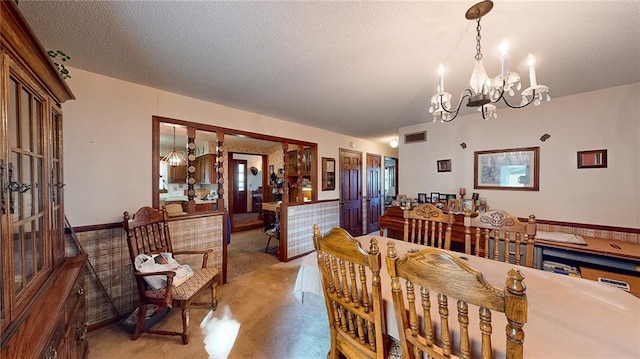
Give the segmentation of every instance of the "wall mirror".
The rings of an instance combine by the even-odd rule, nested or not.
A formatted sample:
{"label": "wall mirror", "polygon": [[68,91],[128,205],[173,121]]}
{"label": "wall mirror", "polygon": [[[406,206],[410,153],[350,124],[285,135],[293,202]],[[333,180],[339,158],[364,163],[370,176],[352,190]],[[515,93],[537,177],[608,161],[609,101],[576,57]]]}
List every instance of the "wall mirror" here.
{"label": "wall mirror", "polygon": [[539,147],[525,148],[479,151],[474,152],[474,189],[522,190],[539,191]]}

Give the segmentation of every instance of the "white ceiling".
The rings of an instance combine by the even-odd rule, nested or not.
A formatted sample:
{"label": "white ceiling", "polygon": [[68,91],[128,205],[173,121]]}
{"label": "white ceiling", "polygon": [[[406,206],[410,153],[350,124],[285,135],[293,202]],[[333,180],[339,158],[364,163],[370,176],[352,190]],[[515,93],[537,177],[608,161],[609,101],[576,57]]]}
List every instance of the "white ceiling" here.
{"label": "white ceiling", "polygon": [[[430,98],[436,90],[438,64],[444,63],[448,72],[444,86],[456,97],[467,86],[475,55],[476,22],[464,19],[464,13],[475,1],[364,2],[292,1],[35,1],[19,0],[19,7],[46,48],[64,51],[71,56],[69,66],[249,111],[376,141],[388,140],[400,127],[432,120],[428,110]],[[508,1],[495,1],[493,10],[482,19],[482,47],[485,65],[491,77],[499,72],[499,45],[503,38],[510,42],[511,68],[523,75],[525,88],[529,84],[525,59],[529,52],[536,54],[538,83],[550,86],[552,98],[640,81],[640,1]]]}

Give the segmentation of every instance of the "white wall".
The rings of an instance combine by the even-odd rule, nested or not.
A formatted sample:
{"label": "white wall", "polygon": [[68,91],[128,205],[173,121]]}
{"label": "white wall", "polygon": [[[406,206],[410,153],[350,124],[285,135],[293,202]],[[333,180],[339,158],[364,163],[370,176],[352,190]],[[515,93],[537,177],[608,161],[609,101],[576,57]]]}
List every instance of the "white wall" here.
{"label": "white wall", "polygon": [[[151,177],[151,146],[152,116],[157,115],[172,118],[318,143],[318,164],[322,156],[338,158],[339,148],[350,148],[350,143],[354,141],[357,151],[369,152],[386,156],[397,156],[397,152],[388,146],[324,130],[314,128],[175,94],[73,68],[73,78],[67,80],[77,99],[64,103],[64,136],[65,212],[73,226],[101,224],[122,221],[122,211],[133,211],[152,202],[152,186],[158,185]],[[339,198],[338,187],[333,191],[319,191],[318,200]]]}
{"label": "white wall", "polygon": [[[530,106],[524,109],[498,109],[499,118],[483,121],[480,114],[462,116],[449,123],[431,124],[432,118],[427,112],[424,124],[400,128],[400,139],[407,133],[427,130],[427,142],[404,145],[402,139],[399,149],[400,193],[415,198],[418,192],[457,193],[459,187],[466,187],[468,196],[474,191],[487,198],[489,207],[502,209],[522,217],[532,214],[541,219],[636,228],[640,228],[640,83],[628,85],[554,99],[537,107]],[[527,147],[540,146],[540,191],[474,190],[474,151]],[[577,151],[608,149],[608,169],[577,169]],[[452,158],[452,172],[437,173],[436,160]],[[545,143],[538,139],[545,133],[552,135]],[[466,150],[461,148],[462,141],[467,144]]]}

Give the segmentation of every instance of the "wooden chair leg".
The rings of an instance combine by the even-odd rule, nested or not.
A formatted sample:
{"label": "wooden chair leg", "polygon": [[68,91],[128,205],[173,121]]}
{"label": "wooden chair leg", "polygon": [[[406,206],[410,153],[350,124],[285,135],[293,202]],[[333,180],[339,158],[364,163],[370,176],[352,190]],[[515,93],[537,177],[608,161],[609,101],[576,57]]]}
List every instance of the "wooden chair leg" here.
{"label": "wooden chair leg", "polygon": [[189,326],[190,324],[189,322],[190,310],[188,305],[182,307],[182,318],[183,326],[182,341],[184,345],[188,344],[189,340],[189,334],[190,330]]}
{"label": "wooden chair leg", "polygon": [[215,311],[217,308],[217,281],[215,281],[211,286],[210,288],[211,292],[211,300],[210,305],[212,310]]}
{"label": "wooden chair leg", "polygon": [[273,234],[269,234],[267,243],[265,249],[265,251],[263,252],[267,253],[268,251],[270,242],[273,236],[271,235]]}
{"label": "wooden chair leg", "polygon": [[146,318],[146,311],[147,307],[146,304],[141,304],[143,305],[138,306],[138,310],[135,330],[131,338],[131,340],[137,340],[140,336],[143,330]]}

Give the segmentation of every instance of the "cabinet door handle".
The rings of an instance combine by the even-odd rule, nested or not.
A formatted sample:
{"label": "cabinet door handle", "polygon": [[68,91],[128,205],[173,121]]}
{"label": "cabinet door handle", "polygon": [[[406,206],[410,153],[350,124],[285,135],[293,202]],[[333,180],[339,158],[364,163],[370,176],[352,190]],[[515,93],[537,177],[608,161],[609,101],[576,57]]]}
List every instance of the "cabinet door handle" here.
{"label": "cabinet door handle", "polygon": [[43,357],[45,359],[57,359],[58,355],[57,351],[56,349],[52,347],[48,347],[45,351]]}
{"label": "cabinet door handle", "polygon": [[[9,195],[9,210],[12,215],[15,211],[14,194],[10,187],[11,185],[7,185],[7,187],[6,188],[10,190]],[[8,181],[10,184],[12,183],[13,175],[13,166],[12,162],[8,162]],[[4,192],[4,187],[2,189]]]}
{"label": "cabinet door handle", "polygon": [[8,189],[13,192],[15,192],[24,193],[28,191],[32,188],[31,185],[23,184],[25,183],[14,182],[10,182],[8,186]]}
{"label": "cabinet door handle", "polygon": [[84,341],[87,339],[87,330],[88,326],[87,323],[81,323],[83,324],[78,323],[76,328],[77,330],[77,341],[83,342]]}
{"label": "cabinet door handle", "polygon": [[84,289],[83,287],[79,287],[76,292],[76,295],[79,297],[83,295],[84,293]]}

